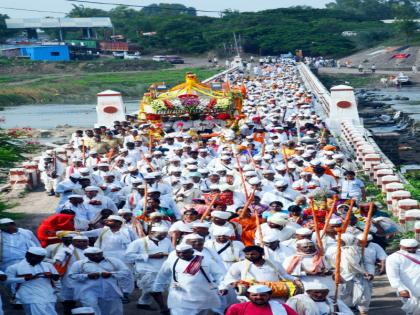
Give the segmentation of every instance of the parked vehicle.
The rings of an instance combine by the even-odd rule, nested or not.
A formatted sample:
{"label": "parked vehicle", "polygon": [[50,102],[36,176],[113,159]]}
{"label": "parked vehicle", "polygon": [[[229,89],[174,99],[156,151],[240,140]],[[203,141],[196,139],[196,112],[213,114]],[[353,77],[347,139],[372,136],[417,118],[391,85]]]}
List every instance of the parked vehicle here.
{"label": "parked vehicle", "polygon": [[160,55],[155,55],[157,56],[153,56],[152,60],[157,62],[161,62],[166,61],[166,56]]}
{"label": "parked vehicle", "polygon": [[184,64],[184,62],[185,62],[183,58],[175,55],[170,55],[172,56],[166,56],[166,61],[172,64]]}

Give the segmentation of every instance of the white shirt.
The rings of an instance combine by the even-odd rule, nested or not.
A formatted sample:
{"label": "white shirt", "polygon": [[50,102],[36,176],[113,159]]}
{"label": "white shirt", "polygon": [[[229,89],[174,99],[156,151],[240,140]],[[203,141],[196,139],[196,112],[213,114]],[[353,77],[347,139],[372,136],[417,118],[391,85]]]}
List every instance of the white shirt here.
{"label": "white shirt", "polygon": [[166,261],[166,257],[160,259],[150,258],[149,259],[149,255],[158,253],[162,253],[169,254],[173,249],[171,242],[168,238],[166,238],[158,242],[158,245],[148,237],[150,236],[147,236],[136,240],[129,244],[125,253],[125,260],[130,263],[135,263],[135,268],[137,273],[142,273],[150,271],[154,272],[158,272],[162,265]]}
{"label": "white shirt", "polygon": [[52,303],[56,302],[56,297],[54,293],[54,289],[51,283],[51,279],[41,277],[27,281],[24,278],[19,276],[27,274],[35,275],[45,273],[58,274],[52,263],[42,262],[32,267],[25,258],[19,262],[6,268],[6,274],[8,278],[8,282],[11,283],[19,284],[19,288],[16,293],[16,298],[20,300],[23,304],[40,303],[40,304],[47,303]]}
{"label": "white shirt", "polygon": [[420,262],[420,252],[418,251],[414,254],[408,252],[403,250],[400,250],[387,257],[386,263],[386,272],[391,286],[399,291],[408,290],[412,296],[420,298],[420,265],[413,262],[407,258],[402,255],[410,256]]}

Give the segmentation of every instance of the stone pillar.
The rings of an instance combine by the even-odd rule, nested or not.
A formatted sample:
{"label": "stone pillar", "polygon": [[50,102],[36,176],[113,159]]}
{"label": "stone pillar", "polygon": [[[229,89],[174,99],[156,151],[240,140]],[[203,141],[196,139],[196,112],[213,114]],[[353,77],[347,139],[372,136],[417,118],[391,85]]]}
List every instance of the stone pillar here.
{"label": "stone pillar", "polygon": [[101,126],[112,127],[114,121],[121,121],[125,120],[126,111],[125,107],[123,103],[122,97],[120,92],[109,90],[107,90],[97,94],[97,108],[96,106],[97,114],[97,122],[95,125],[96,127]]}
{"label": "stone pillar", "polygon": [[341,133],[341,123],[346,121],[355,126],[360,125],[360,121],[358,112],[356,99],[354,94],[354,90],[352,87],[344,85],[339,85],[331,88],[331,102],[329,107],[328,124],[330,128],[335,134],[340,135]]}

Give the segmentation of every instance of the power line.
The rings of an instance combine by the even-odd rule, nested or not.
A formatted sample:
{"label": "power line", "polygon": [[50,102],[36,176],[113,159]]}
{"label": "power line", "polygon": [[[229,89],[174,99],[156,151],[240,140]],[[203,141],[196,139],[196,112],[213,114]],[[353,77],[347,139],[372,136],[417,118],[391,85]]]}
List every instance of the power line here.
{"label": "power line", "polygon": [[9,10],[22,11],[36,12],[41,13],[50,13],[63,14],[67,14],[66,12],[52,11],[37,10],[33,9],[14,8],[10,7],[0,7],[0,9],[5,9]]}
{"label": "power line", "polygon": [[[113,3],[97,1],[81,0],[67,0],[65,1],[72,2],[82,3],[95,4],[109,5],[116,6],[124,6],[131,7],[144,8],[149,7],[151,6],[139,5],[132,4],[118,3]],[[205,10],[195,9],[196,12],[215,13],[216,13],[220,14],[224,12],[221,11]],[[179,8],[175,8],[167,7],[169,8],[164,8],[164,10],[183,11],[185,11],[185,9]],[[153,8],[155,7],[150,7]],[[158,6],[157,9],[159,8]]]}

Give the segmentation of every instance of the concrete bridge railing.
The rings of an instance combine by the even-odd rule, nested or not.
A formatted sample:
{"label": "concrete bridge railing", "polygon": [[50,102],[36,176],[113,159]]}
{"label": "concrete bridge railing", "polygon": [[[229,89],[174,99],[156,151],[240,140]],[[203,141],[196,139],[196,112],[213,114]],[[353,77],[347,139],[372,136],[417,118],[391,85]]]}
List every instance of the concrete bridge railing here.
{"label": "concrete bridge railing", "polygon": [[331,92],[327,90],[321,82],[305,64],[300,63],[298,68],[305,86],[315,95],[326,118],[326,123],[338,144],[354,159],[354,163],[358,165],[359,169],[366,174],[375,185],[380,188],[385,197],[388,209],[404,224],[407,223],[406,227],[412,230],[416,220],[420,222],[420,209],[418,201],[411,198],[411,194],[405,188],[406,180],[398,171],[396,167],[382,151],[374,140],[370,132],[364,128],[359,118],[357,108],[357,102],[355,98],[353,88],[348,86],[336,86],[331,88]]}

